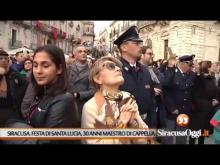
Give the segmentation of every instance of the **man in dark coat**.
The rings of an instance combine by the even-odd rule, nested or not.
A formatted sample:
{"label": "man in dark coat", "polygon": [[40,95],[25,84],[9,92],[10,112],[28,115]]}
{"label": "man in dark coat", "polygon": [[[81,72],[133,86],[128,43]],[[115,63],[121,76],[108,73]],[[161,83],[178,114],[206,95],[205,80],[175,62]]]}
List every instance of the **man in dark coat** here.
{"label": "man in dark coat", "polygon": [[157,68],[153,68],[153,51],[150,47],[146,46],[143,46],[141,50],[142,55],[141,58],[140,62],[146,67],[150,74],[153,82],[155,94],[155,96],[151,98],[154,99],[155,105],[155,106],[149,114],[148,116],[151,120],[151,122],[154,128],[165,128],[165,121],[166,117],[165,110],[163,102],[162,93],[162,87],[160,81],[163,79],[163,75]]}
{"label": "man in dark coat", "polygon": [[153,107],[154,109],[154,100],[152,99],[154,95],[153,84],[149,71],[141,64],[137,61],[140,59],[141,53],[142,40],[139,37],[137,30],[135,26],[132,26],[120,36],[114,42],[118,47],[122,57],[121,60],[123,67],[122,73],[125,80],[124,84],[120,87],[121,90],[126,91],[130,93],[135,96],[141,117],[151,128],[151,123],[149,118],[148,120],[148,115],[152,110]]}
{"label": "man in dark coat", "polygon": [[12,69],[9,65],[9,55],[4,50],[0,50],[0,127],[4,127],[7,121],[12,118],[17,118],[15,119],[21,118],[21,111],[20,111],[22,99],[23,99],[28,83],[26,80],[21,77],[20,76],[18,72]]}

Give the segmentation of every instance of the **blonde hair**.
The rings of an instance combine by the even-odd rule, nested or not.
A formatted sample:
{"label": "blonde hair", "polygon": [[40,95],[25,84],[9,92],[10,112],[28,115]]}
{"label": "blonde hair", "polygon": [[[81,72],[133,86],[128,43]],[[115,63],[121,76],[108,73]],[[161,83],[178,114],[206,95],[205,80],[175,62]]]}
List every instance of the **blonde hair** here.
{"label": "blonde hair", "polygon": [[113,57],[109,56],[105,56],[101,58],[96,61],[93,65],[90,72],[89,79],[89,80],[92,86],[93,85],[96,89],[100,89],[100,85],[98,84],[94,81],[94,77],[102,70],[102,66],[101,68],[102,64],[106,61],[110,61],[113,62],[117,65],[121,67],[124,65],[117,59]]}

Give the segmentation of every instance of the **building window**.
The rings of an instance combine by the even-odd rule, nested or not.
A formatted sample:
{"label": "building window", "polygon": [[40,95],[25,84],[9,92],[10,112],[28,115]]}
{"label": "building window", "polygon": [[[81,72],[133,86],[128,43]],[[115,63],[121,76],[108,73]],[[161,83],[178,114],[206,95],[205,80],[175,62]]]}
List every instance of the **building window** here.
{"label": "building window", "polygon": [[89,27],[87,27],[87,32],[89,32]]}
{"label": "building window", "polygon": [[168,40],[164,40],[164,59],[167,59],[168,57],[168,51],[169,49],[168,44]]}
{"label": "building window", "polygon": [[65,41],[65,51],[68,52],[67,45],[67,41]]}
{"label": "building window", "polygon": [[49,38],[47,41],[47,44],[51,44],[51,40]]}
{"label": "building window", "polygon": [[196,33],[196,26],[192,26],[192,35],[195,35]]}
{"label": "building window", "polygon": [[79,24],[76,28],[77,31],[80,31],[80,26]]}
{"label": "building window", "polygon": [[219,62],[220,60],[220,47],[219,49]]}
{"label": "building window", "polygon": [[74,25],[73,21],[71,21],[70,20],[69,25],[71,28],[75,26]]}
{"label": "building window", "polygon": [[178,37],[179,36],[178,29],[176,32],[176,36]]}
{"label": "building window", "polygon": [[16,32],[18,32],[14,29],[12,29],[12,45],[13,47],[16,41]]}
{"label": "building window", "polygon": [[120,24],[118,24],[118,33],[120,33]]}
{"label": "building window", "polygon": [[50,21],[45,21],[46,24],[49,28],[50,24]]}
{"label": "building window", "polygon": [[147,39],[146,41],[146,45],[150,47],[151,49],[152,47],[152,40],[151,39]]}
{"label": "building window", "polygon": [[209,27],[209,34],[213,33],[212,32],[212,27]]}

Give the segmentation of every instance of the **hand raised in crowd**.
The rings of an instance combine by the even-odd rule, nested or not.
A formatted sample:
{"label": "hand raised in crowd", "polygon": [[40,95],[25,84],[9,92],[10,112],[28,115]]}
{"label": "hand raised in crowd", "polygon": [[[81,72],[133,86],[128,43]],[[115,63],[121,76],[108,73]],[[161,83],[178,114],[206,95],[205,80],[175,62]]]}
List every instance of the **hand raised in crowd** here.
{"label": "hand raised in crowd", "polygon": [[219,104],[218,100],[214,99],[212,101],[212,106],[215,106]]}
{"label": "hand raised in crowd", "polygon": [[161,95],[162,91],[162,90],[158,88],[154,88],[155,94],[155,96]]}
{"label": "hand raised in crowd", "polygon": [[128,102],[126,104],[122,105],[122,106],[120,110],[121,113],[120,114],[119,121],[123,123],[124,124],[126,124],[131,120],[134,113],[137,112],[136,102],[135,102],[131,97]]}
{"label": "hand raised in crowd", "polygon": [[179,111],[180,110],[176,109],[171,113],[173,114],[177,114],[178,116],[179,112]]}
{"label": "hand raised in crowd", "polygon": [[177,62],[176,58],[172,57],[168,60],[168,67],[172,67],[176,66]]}

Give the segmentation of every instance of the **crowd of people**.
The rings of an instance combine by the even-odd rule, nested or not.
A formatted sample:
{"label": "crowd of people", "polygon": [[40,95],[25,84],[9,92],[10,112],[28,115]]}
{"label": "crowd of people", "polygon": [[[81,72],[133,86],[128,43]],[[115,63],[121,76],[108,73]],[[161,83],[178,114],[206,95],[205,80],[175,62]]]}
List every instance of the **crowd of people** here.
{"label": "crowd of people", "polygon": [[[163,59],[153,61],[154,54],[152,48],[144,45],[134,25],[115,40],[114,43],[118,48],[119,55],[103,53],[95,49],[88,51],[84,45],[79,45],[65,58],[63,50],[54,45],[46,45],[38,48],[32,56],[25,55],[21,52],[17,52],[14,58],[10,57],[8,53],[0,48],[0,128],[17,128],[125,128],[166,129],[172,131],[183,131],[187,129],[196,130],[209,130],[209,134],[213,134],[213,127],[209,122],[220,107],[220,63],[196,59],[196,55],[183,55],[179,57],[171,56],[167,60]],[[157,137],[150,140],[148,138],[144,139],[129,140],[121,139],[97,139],[77,141],[48,141],[44,140],[2,141],[3,144],[47,144],[68,143],[72,144],[76,143],[87,144],[136,144],[196,144],[196,138],[188,138],[185,136],[178,136],[176,137]],[[177,116],[181,114],[185,114],[189,116],[190,120],[189,125],[184,127],[180,126],[176,121]],[[204,144],[204,136],[198,137],[198,144]],[[216,138],[216,143],[220,140]]]}

